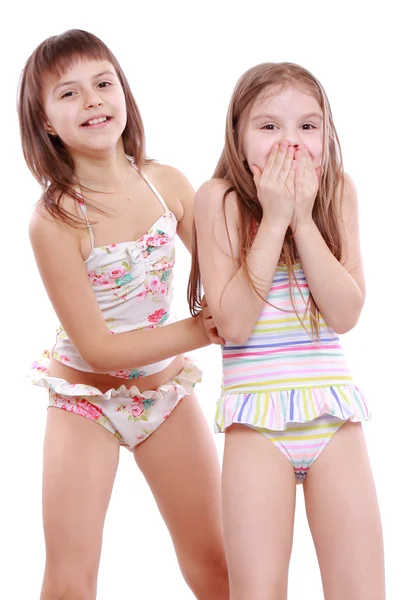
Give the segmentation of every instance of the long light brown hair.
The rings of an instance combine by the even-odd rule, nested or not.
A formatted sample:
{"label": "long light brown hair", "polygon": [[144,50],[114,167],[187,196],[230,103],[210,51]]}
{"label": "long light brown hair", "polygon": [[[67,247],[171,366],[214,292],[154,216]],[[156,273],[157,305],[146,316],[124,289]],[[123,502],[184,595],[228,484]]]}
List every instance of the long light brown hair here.
{"label": "long light brown hair", "polygon": [[43,83],[46,76],[53,75],[60,77],[77,62],[84,60],[105,60],[110,62],[114,67],[124,92],[127,112],[127,123],[122,135],[125,153],[133,158],[139,170],[146,161],[144,129],[140,113],[126,78],[116,58],[105,44],[93,34],[82,30],[72,29],[60,35],[49,37],[38,46],[27,61],[21,75],[18,97],[18,112],[22,147],[25,160],[34,177],[42,187],[42,195],[41,200],[49,213],[55,218],[74,226],[80,225],[82,221],[64,208],[60,203],[63,196],[68,194],[75,202],[82,202],[102,212],[95,204],[90,203],[79,194],[74,162],[61,139],[48,133],[45,128],[46,118],[43,100]]}
{"label": "long light brown hair", "polygon": [[[249,113],[256,99],[262,94],[275,94],[290,86],[297,87],[313,96],[319,104],[323,117],[323,147],[320,183],[312,214],[314,221],[332,254],[340,261],[343,253],[341,208],[344,178],[341,150],[328,99],[320,82],[307,70],[296,64],[286,62],[282,63],[263,63],[248,70],[237,82],[228,108],[224,147],[213,176],[227,181],[228,187],[223,197],[226,226],[229,240],[229,235],[226,218],[226,198],[231,191],[236,193],[239,216],[239,233],[240,251],[238,264],[244,268],[255,291],[261,296],[262,286],[256,286],[250,275],[246,259],[254,237],[254,224],[260,223],[262,216],[262,208],[258,198],[253,176],[247,162],[243,160],[243,134]],[[188,300],[192,316],[198,314],[201,308],[201,282],[195,224],[193,232],[192,265],[188,289]],[[294,267],[299,258],[293,237],[288,229],[285,237],[279,262],[287,266],[288,270],[292,303],[297,313],[293,295],[293,282],[297,283]],[[307,308],[310,316],[312,338],[319,337],[319,318],[320,314],[311,293]]]}

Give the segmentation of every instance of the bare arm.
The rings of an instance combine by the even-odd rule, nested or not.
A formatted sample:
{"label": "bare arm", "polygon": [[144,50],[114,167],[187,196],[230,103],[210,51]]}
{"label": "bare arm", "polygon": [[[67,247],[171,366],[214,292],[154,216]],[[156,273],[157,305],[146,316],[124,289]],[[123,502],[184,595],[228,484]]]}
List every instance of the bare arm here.
{"label": "bare arm", "polygon": [[33,214],[30,225],[30,239],[41,277],[53,306],[72,343],[81,356],[95,371],[104,372],[128,368],[134,368],[149,364],[208,345],[210,343],[200,317],[186,319],[173,324],[146,331],[136,331],[112,335],[109,331],[98,304],[90,283],[85,265],[80,252],[78,236],[73,228],[54,222],[38,208]]}
{"label": "bare arm", "polygon": [[313,220],[308,220],[297,227],[294,236],[295,242],[310,290],[321,313],[332,328],[338,333],[345,333],[354,327],[358,320],[364,303],[365,295],[365,285],[359,237],[357,197],[355,187],[347,176],[345,182],[342,214],[344,233],[344,258],[342,264],[332,255]]}
{"label": "bare arm", "polygon": [[221,335],[229,341],[240,344],[247,341],[256,322],[269,291],[280,255],[287,226],[283,221],[270,220],[265,216],[261,222],[251,248],[247,256],[247,262],[250,275],[261,296],[254,290],[243,267],[239,267],[238,260],[239,252],[238,217],[236,197],[233,192],[226,198],[226,213],[229,237],[226,230],[223,205],[223,195],[227,188],[227,183],[220,180],[211,180],[203,185],[198,192],[195,199],[194,216],[196,227],[200,267],[205,294],[211,313]]}

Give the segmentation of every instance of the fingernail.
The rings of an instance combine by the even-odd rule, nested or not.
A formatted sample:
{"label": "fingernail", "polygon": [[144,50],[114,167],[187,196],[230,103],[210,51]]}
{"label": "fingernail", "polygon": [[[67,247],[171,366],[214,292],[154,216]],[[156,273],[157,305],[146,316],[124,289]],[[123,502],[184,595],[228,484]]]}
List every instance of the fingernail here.
{"label": "fingernail", "polygon": [[285,148],[287,148],[289,146],[289,142],[285,140],[281,142],[281,146]]}

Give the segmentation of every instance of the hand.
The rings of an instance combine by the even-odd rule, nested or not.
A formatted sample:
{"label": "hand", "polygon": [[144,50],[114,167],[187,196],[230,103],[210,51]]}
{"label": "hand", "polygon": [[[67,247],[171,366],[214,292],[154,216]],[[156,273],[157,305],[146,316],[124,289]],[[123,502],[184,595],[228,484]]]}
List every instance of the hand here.
{"label": "hand", "polygon": [[318,191],[321,172],[321,167],[315,168],[310,154],[304,146],[300,146],[296,151],[295,156],[295,205],[293,217],[290,226],[294,234],[297,227],[306,223],[312,222],[312,210]]}
{"label": "hand", "polygon": [[201,301],[202,310],[200,314],[204,330],[210,342],[214,344],[222,345],[226,344],[224,338],[220,337],[215,323],[212,318],[205,296],[204,295]]}
{"label": "hand", "polygon": [[294,148],[286,141],[282,141],[279,145],[275,143],[268,157],[266,165],[262,173],[256,165],[251,166],[255,184],[257,189],[257,195],[263,210],[263,214],[268,218],[274,220],[283,221],[288,226],[292,219],[294,211],[295,179]]}

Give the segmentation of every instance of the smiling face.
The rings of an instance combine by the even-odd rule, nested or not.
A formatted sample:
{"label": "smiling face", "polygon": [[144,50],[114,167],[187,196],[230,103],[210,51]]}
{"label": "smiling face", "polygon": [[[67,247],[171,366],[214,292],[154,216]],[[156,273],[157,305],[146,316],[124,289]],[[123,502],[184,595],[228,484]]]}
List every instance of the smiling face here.
{"label": "smiling face", "polygon": [[242,141],[242,152],[250,167],[255,164],[262,172],[265,166],[268,156],[274,144],[287,140],[291,146],[304,146],[310,154],[315,168],[321,165],[323,146],[323,128],[322,111],[316,99],[304,90],[296,87],[288,86],[289,87],[271,89],[268,94],[262,92],[253,104],[243,126]]}
{"label": "smiling face", "polygon": [[47,131],[58,136],[72,156],[97,154],[109,155],[115,148],[126,126],[127,118],[125,97],[120,81],[112,64],[105,60],[89,60],[77,62],[59,78],[53,74],[45,78],[43,89],[43,100],[47,121],[45,125]]}

